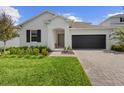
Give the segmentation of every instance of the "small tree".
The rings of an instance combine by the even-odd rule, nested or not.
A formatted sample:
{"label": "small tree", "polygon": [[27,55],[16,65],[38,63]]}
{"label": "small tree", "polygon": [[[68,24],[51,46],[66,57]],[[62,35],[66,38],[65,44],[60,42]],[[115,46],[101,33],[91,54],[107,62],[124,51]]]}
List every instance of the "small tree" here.
{"label": "small tree", "polygon": [[6,46],[6,41],[7,41],[18,36],[17,32],[17,28],[14,24],[14,21],[13,21],[11,16],[8,15],[4,12],[3,11],[0,15],[0,41],[3,41],[4,43],[4,52],[5,54]]}
{"label": "small tree", "polygon": [[111,35],[111,39],[116,40],[118,44],[122,44],[123,46],[124,42],[124,27],[117,27],[117,29],[116,27]]}

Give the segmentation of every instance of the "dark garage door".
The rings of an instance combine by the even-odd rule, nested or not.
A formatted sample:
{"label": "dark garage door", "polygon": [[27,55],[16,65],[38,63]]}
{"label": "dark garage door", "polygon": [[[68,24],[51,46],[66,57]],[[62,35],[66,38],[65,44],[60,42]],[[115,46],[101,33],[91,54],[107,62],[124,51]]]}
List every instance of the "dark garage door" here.
{"label": "dark garage door", "polygon": [[72,48],[75,49],[105,49],[106,47],[106,35],[72,35]]}

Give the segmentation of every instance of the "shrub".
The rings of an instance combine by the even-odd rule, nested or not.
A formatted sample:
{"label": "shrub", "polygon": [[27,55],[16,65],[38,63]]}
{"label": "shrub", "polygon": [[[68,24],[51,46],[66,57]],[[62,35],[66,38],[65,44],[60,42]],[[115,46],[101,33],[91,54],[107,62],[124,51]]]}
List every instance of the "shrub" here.
{"label": "shrub", "polygon": [[39,49],[39,53],[41,53],[43,47],[41,46],[36,47]]}
{"label": "shrub", "polygon": [[30,58],[31,55],[27,55],[25,56],[23,57],[25,58]]}
{"label": "shrub", "polygon": [[31,55],[30,58],[33,59],[37,59],[39,57],[35,55]]}
{"label": "shrub", "polygon": [[38,56],[39,59],[44,57],[41,55]]}
{"label": "shrub", "polygon": [[22,46],[24,47],[18,47],[21,49],[27,50],[28,47],[26,46]]}
{"label": "shrub", "polygon": [[17,48],[13,47],[9,48],[11,49],[7,49],[10,51],[10,54],[17,54],[19,52]]}
{"label": "shrub", "polygon": [[16,55],[13,55],[9,57],[13,58],[16,58],[18,56]]}
{"label": "shrub", "polygon": [[25,50],[23,48],[21,49],[18,48],[15,50],[19,52],[16,54],[23,55],[25,54]]}
{"label": "shrub", "polygon": [[[21,55],[25,55],[23,54],[30,55],[39,55],[39,53],[43,53],[41,54],[46,56],[48,54],[47,51],[52,51],[45,46],[33,46],[29,47],[25,46],[23,47],[14,47],[8,48],[6,49],[7,53],[7,54],[11,54],[14,55],[12,54]],[[3,49],[0,49],[0,51],[3,51]],[[3,53],[1,52],[0,52],[1,54]]]}
{"label": "shrub", "polygon": [[10,54],[10,51],[5,51],[4,55],[5,53],[5,55]]}
{"label": "shrub", "polygon": [[47,48],[48,53],[49,52],[51,52],[53,51],[49,48]]}
{"label": "shrub", "polygon": [[46,48],[43,48],[42,51],[42,55],[46,56],[48,53]]}
{"label": "shrub", "polygon": [[39,53],[39,49],[35,48],[33,50],[33,54],[36,55],[40,54]]}
{"label": "shrub", "polygon": [[33,49],[31,48],[27,48],[26,50],[26,54],[32,55],[33,53]]}
{"label": "shrub", "polygon": [[3,48],[0,48],[0,52],[2,53],[3,52]]}
{"label": "shrub", "polygon": [[2,55],[1,51],[0,53],[0,57]]}
{"label": "shrub", "polygon": [[111,50],[122,52],[124,52],[124,45],[122,45],[116,44],[118,45],[113,45],[111,46]]}

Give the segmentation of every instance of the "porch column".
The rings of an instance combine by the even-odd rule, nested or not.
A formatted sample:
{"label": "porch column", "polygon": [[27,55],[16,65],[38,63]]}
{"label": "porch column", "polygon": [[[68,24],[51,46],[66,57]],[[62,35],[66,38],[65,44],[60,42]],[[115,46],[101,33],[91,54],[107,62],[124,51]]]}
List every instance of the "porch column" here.
{"label": "porch column", "polygon": [[66,48],[71,47],[70,43],[70,39],[69,28],[66,28],[64,32],[65,36],[65,46]]}
{"label": "porch column", "polygon": [[53,45],[54,41],[53,34],[53,29],[49,27],[48,28],[48,45],[47,43],[48,47],[49,48],[53,50],[54,48],[54,43]]}

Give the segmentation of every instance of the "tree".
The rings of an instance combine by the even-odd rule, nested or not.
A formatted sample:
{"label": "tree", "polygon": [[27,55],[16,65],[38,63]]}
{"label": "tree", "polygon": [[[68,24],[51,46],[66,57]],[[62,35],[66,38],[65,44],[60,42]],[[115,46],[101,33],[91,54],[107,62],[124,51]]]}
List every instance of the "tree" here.
{"label": "tree", "polygon": [[18,35],[17,31],[17,27],[14,25],[15,23],[12,19],[12,17],[8,15],[4,12],[3,11],[0,15],[0,41],[3,41],[4,43],[4,48],[3,46],[4,52],[5,54],[6,47],[6,43],[7,41],[12,39],[13,38],[17,37]]}
{"label": "tree", "polygon": [[124,45],[124,27],[117,27],[117,29],[116,27],[111,35],[111,39],[117,40],[116,41],[117,43],[123,45]]}

